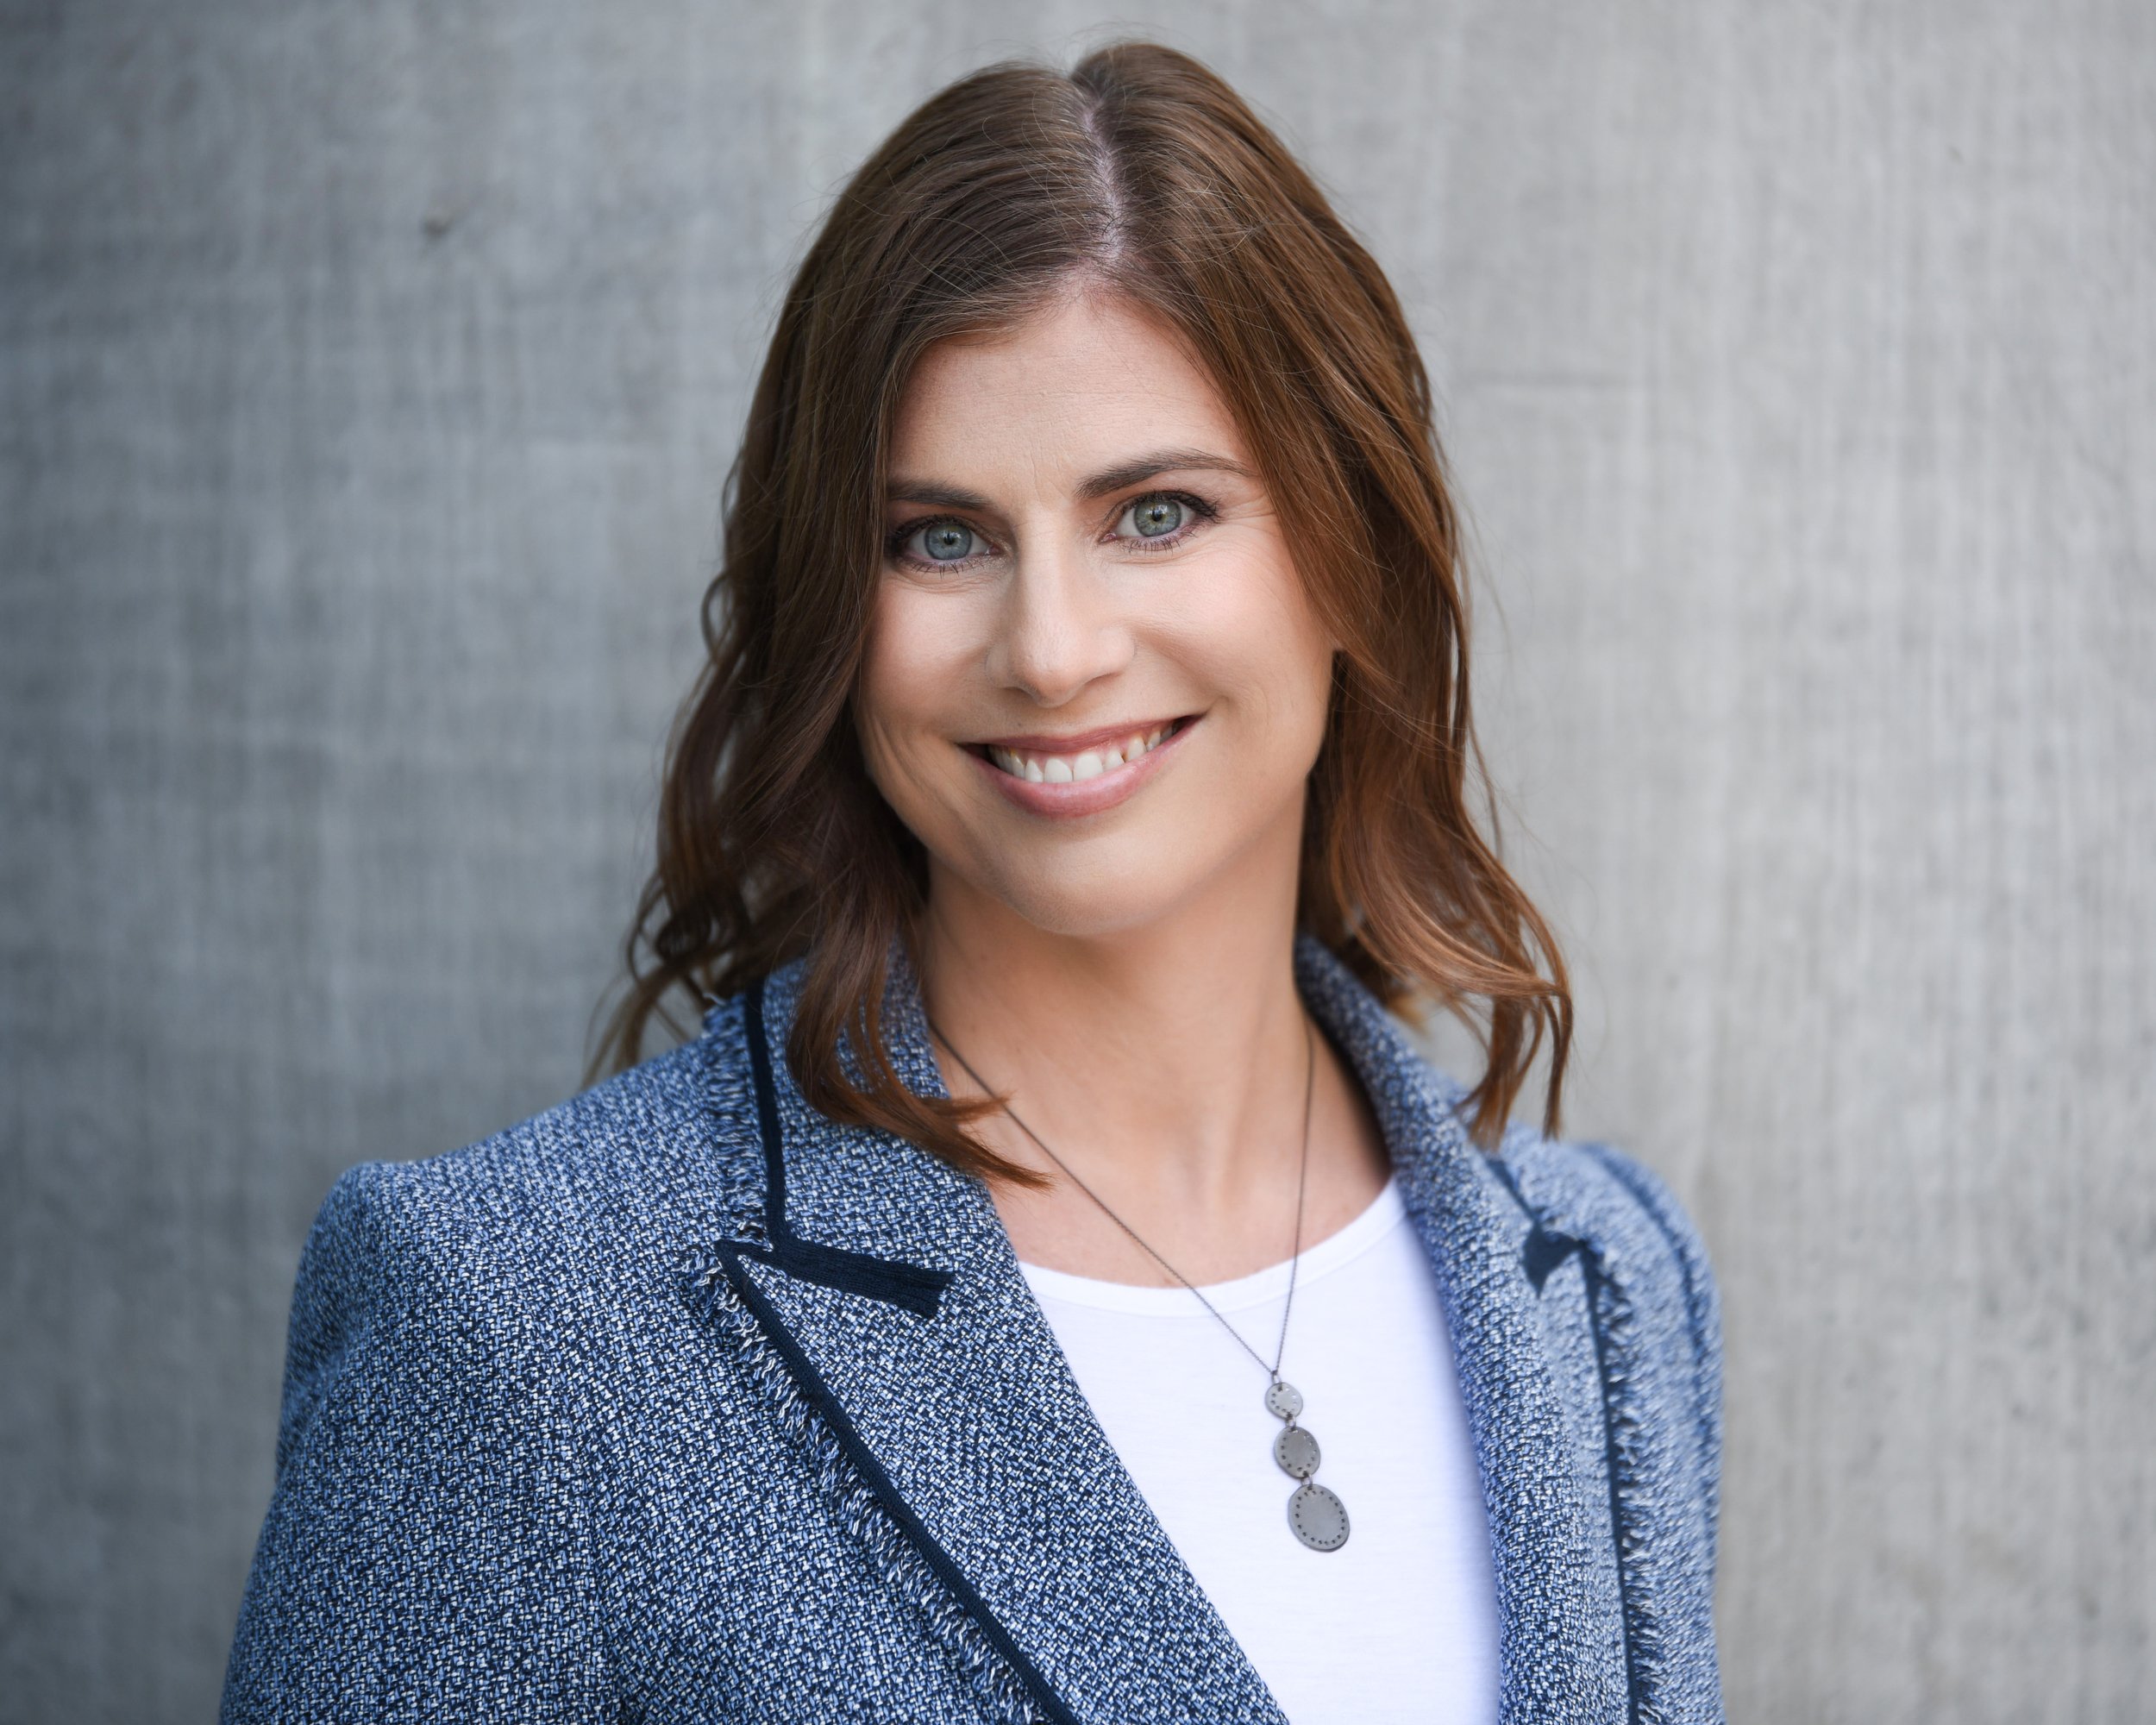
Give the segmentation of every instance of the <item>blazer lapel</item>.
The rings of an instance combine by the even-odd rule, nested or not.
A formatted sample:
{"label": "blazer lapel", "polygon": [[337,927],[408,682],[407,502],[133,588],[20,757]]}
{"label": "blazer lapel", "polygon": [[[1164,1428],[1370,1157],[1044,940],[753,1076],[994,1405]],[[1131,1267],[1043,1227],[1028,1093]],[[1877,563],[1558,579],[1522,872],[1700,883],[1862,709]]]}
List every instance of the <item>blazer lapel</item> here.
{"label": "blazer lapel", "polygon": [[[908,1550],[891,1555],[886,1573],[917,1595],[932,1630],[951,1646],[1000,1717],[1060,1721],[1180,1720],[1282,1722],[1277,1705],[1179,1556],[1099,1427],[1026,1283],[986,1189],[909,1144],[885,1134],[836,1127],[806,1107],[782,1058],[794,975],[781,972],[749,1020],[771,1168],[762,1227],[723,1246],[699,1275],[707,1289],[734,1294],[860,1485],[866,1520],[883,1516]],[[893,1060],[917,1091],[942,1094],[909,973],[895,978],[887,1012]]]}
{"label": "blazer lapel", "polygon": [[1533,1288],[1522,1266],[1526,1226],[1484,1156],[1467,1138],[1453,1102],[1391,1015],[1324,945],[1306,937],[1297,942],[1298,979],[1306,1000],[1357,1071],[1378,1118],[1406,1207],[1434,1269],[1460,1375],[1489,1521],[1501,1631],[1502,1717],[1508,1725],[1551,1719],[1623,1719],[1627,1698],[1623,1627],[1614,1594],[1596,1580],[1611,1573],[1614,1559],[1601,1521],[1584,1494]]}
{"label": "blazer lapel", "polygon": [[[1025,1279],[985,1187],[888,1134],[835,1126],[805,1105],[782,1058],[798,971],[777,975],[748,1016],[767,1166],[765,1206],[692,1270],[696,1283],[736,1311],[755,1367],[782,1374],[825,1447],[824,1458],[894,1582],[912,1590],[1000,1719],[1283,1721],[1277,1705],[1173,1546],[1095,1421]],[[1503,1721],[1622,1719],[1627,1703],[1622,1622],[1606,1578],[1614,1559],[1583,1484],[1521,1248],[1526,1228],[1432,1072],[1383,1007],[1320,944],[1297,943],[1298,984],[1372,1100],[1410,1218],[1434,1267],[1459,1370],[1488,1511],[1501,1622]],[[885,1008],[887,1044],[900,1076],[919,1094],[943,1095],[913,981],[899,957]]]}

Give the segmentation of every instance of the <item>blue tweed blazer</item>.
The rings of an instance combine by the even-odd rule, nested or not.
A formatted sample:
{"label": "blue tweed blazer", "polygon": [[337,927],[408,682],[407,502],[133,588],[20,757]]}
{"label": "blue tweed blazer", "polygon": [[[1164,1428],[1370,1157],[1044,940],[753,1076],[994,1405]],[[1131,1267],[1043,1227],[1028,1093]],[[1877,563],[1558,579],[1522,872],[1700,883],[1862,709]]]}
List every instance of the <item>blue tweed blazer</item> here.
{"label": "blue tweed blazer", "polygon": [[[700,1038],[479,1145],[424,1163],[360,1165],[335,1183],[307,1242],[294,1297],[274,1485],[228,1665],[226,1721],[920,1722],[1280,1722],[1282,1711],[1179,1557],[1099,1427],[1029,1290],[986,1189],[902,1140],[819,1118],[793,1087],[782,1052],[797,973],[713,1007]],[[1303,995],[1362,1079],[1443,1295],[1485,1490],[1501,1615],[1502,1718],[1508,1722],[1721,1720],[1710,1614],[1720,1429],[1717,1300],[1698,1239],[1664,1188],[1618,1152],[1514,1133],[1495,1158],[1470,1145],[1455,1113],[1461,1091],[1427,1066],[1374,997],[1308,939],[1296,953]],[[902,969],[892,986],[890,1048],[908,1083],[941,1095],[914,983]]]}

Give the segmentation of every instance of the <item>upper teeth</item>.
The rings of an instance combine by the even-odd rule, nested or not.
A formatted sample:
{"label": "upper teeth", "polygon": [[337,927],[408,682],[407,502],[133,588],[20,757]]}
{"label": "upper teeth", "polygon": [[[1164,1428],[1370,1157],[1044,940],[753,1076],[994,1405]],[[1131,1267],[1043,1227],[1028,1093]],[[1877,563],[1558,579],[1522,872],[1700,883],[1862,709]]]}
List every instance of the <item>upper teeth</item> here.
{"label": "upper teeth", "polygon": [[991,745],[987,751],[992,761],[1004,771],[1031,782],[1064,783],[1085,781],[1132,762],[1159,743],[1172,731],[1172,724],[1163,724],[1144,732],[1135,732],[1119,743],[1070,756],[1025,754]]}

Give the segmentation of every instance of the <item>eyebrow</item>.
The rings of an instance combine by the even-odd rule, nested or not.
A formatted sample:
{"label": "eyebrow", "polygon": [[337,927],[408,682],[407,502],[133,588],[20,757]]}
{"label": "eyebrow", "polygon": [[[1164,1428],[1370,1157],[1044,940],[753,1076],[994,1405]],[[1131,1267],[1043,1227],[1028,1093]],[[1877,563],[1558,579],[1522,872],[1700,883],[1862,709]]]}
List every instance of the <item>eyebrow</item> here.
{"label": "eyebrow", "polygon": [[[1088,500],[1101,499],[1166,472],[1194,470],[1219,472],[1247,479],[1253,477],[1243,464],[1215,453],[1193,448],[1171,448],[1148,453],[1090,475],[1078,485],[1077,496]],[[887,501],[986,513],[993,506],[977,493],[958,487],[928,481],[897,479],[887,488]]]}

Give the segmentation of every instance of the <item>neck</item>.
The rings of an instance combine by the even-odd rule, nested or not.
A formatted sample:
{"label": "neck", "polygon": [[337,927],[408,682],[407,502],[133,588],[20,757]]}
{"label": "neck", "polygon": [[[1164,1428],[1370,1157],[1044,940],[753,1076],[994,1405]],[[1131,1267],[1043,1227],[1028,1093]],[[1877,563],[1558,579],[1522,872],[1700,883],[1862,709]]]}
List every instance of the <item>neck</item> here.
{"label": "neck", "polygon": [[[1073,937],[1040,929],[995,898],[949,878],[933,880],[919,953],[924,1001],[948,1047],[938,1054],[954,1095],[976,1090],[948,1050],[955,1048],[1078,1177],[1183,1274],[1199,1281],[1250,1272],[1288,1254],[1301,1159],[1310,1031],[1294,978],[1294,875],[1287,870],[1259,905],[1248,894],[1217,894],[1124,933]],[[1069,1182],[1005,1113],[987,1115],[975,1128],[997,1151],[1055,1180],[1044,1194],[1000,1188],[996,1200],[1022,1259],[1119,1281],[1165,1282],[1156,1265]],[[1353,1083],[1320,1036],[1309,1164],[1312,1199],[1301,1233],[1306,1247],[1360,1212],[1383,1182],[1384,1155]]]}
{"label": "neck", "polygon": [[1292,923],[1258,941],[1244,925],[1213,930],[1199,916],[1121,938],[1075,940],[1045,934],[1015,917],[949,913],[952,895],[937,895],[924,931],[924,992],[937,1027],[1081,1177],[1102,1170],[1126,1194],[1144,1186],[1208,1207],[1249,1175],[1250,1162],[1277,1160],[1280,1101],[1293,1090],[1298,1118],[1305,1063],[1303,1011],[1294,982]]}

